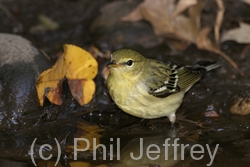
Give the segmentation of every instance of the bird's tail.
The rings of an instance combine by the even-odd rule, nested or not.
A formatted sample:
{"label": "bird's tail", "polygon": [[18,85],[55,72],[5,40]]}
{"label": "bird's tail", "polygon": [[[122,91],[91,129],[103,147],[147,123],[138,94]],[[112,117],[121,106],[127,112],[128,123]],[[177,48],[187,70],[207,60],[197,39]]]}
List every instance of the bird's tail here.
{"label": "bird's tail", "polygon": [[209,71],[219,67],[223,65],[222,64],[217,62],[202,61],[200,61],[196,63],[195,66],[200,67],[202,67],[206,69],[206,71]]}

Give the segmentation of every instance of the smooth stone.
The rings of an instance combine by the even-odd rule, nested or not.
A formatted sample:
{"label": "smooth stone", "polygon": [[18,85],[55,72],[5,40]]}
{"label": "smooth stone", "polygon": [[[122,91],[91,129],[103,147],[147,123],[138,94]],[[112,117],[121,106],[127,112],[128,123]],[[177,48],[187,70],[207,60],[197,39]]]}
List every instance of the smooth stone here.
{"label": "smooth stone", "polygon": [[39,110],[40,110],[35,86],[36,80],[40,73],[45,70],[49,68],[51,64],[47,58],[26,39],[20,36],[10,34],[0,33],[0,130],[14,130],[18,129],[22,126],[29,126],[38,120],[33,117],[38,117],[40,113]]}

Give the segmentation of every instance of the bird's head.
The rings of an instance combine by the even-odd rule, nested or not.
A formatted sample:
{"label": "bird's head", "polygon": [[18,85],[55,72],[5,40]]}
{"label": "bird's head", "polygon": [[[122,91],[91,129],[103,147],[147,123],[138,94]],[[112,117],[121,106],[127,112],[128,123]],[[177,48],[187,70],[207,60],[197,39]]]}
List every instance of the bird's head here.
{"label": "bird's head", "polygon": [[135,51],[128,49],[121,49],[117,51],[116,51],[112,54],[111,55],[111,60],[108,66],[110,70],[110,72],[114,74],[114,73],[119,74],[125,76],[131,76],[129,77],[135,76],[143,70],[144,65],[145,67],[145,61],[146,63],[147,59],[139,53]]}

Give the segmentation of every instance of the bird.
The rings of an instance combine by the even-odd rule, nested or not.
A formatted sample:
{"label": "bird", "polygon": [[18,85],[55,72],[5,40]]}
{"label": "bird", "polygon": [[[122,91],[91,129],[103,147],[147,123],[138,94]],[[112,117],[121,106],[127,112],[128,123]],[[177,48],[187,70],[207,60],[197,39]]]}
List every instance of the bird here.
{"label": "bird", "polygon": [[110,71],[107,78],[107,88],[112,99],[119,108],[130,115],[144,119],[153,119],[163,117],[168,117],[173,127],[176,120],[176,116],[175,113],[182,103],[185,93],[198,81],[203,77],[206,72],[221,66],[221,63],[202,61],[192,66],[169,62],[164,62],[147,58],[135,51],[130,49],[121,49],[112,53],[110,61],[107,66]]}

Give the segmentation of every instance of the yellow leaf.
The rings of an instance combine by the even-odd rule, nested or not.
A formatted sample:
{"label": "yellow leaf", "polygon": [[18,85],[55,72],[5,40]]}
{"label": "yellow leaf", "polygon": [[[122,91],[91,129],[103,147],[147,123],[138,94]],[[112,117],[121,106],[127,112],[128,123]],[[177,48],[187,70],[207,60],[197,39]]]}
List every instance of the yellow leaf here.
{"label": "yellow leaf", "polygon": [[90,53],[76,46],[72,45],[65,45],[64,48],[64,52],[62,57],[64,57],[65,58],[63,63],[64,63],[66,67],[67,65],[66,78],[71,79],[93,79],[97,74],[97,66],[98,66],[97,62]]}
{"label": "yellow leaf", "polygon": [[[49,70],[43,72],[39,77],[37,81],[36,86],[39,102],[41,106],[43,105],[45,96],[47,96],[48,99],[55,104],[60,105],[62,104],[62,102],[60,94],[61,91],[55,91],[59,89],[59,87],[57,87],[61,84],[61,80],[59,79],[51,80],[51,69],[47,69]],[[55,97],[57,96],[58,98]]]}
{"label": "yellow leaf", "polygon": [[40,75],[37,81],[36,86],[39,102],[42,107],[44,102],[44,98],[47,97],[49,101],[55,104],[60,105],[62,104],[62,82],[64,78],[67,78],[72,95],[79,103],[81,105],[87,104],[92,98],[95,91],[95,84],[92,79],[97,75],[98,64],[94,57],[88,52],[84,50],[79,47],[72,45],[64,45],[64,52],[61,57],[60,57],[52,68],[45,71]]}
{"label": "yellow leaf", "polygon": [[80,105],[82,105],[86,104],[92,100],[92,97],[95,91],[95,85],[94,81],[89,79],[90,80],[69,80],[68,78],[68,82],[72,96],[77,100]]}

